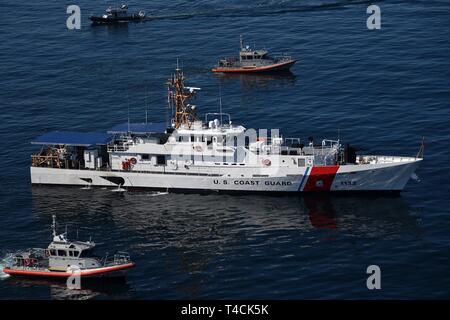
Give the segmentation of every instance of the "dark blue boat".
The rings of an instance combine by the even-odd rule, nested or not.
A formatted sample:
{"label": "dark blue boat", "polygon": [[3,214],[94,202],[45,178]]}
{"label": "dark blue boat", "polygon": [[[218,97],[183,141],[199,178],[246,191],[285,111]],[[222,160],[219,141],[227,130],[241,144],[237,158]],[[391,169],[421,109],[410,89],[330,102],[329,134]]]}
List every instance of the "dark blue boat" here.
{"label": "dark blue boat", "polygon": [[146,17],[145,11],[140,11],[137,13],[128,14],[128,5],[124,4],[119,7],[114,8],[110,7],[106,10],[105,14],[98,16],[90,16],[89,19],[95,24],[110,24],[122,22],[137,21],[143,21]]}

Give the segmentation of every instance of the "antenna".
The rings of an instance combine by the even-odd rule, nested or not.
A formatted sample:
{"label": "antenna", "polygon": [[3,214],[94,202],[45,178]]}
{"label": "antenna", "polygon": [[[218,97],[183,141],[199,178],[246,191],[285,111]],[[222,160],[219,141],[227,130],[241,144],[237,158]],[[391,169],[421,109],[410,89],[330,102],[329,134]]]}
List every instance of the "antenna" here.
{"label": "antenna", "polygon": [[127,97],[128,113],[128,119],[127,123],[128,129],[128,133],[130,133],[130,109],[129,100],[129,96],[127,93]]}
{"label": "antenna", "polygon": [[219,104],[220,120],[220,126],[222,126],[223,117],[222,114],[222,104],[221,87],[221,83],[219,79]]}
{"label": "antenna", "polygon": [[52,226],[51,224],[52,230],[53,237],[56,237],[56,215],[52,215],[53,221]]}
{"label": "antenna", "polygon": [[145,93],[145,122],[147,125],[148,121],[148,113],[147,98],[147,88],[146,86]]}

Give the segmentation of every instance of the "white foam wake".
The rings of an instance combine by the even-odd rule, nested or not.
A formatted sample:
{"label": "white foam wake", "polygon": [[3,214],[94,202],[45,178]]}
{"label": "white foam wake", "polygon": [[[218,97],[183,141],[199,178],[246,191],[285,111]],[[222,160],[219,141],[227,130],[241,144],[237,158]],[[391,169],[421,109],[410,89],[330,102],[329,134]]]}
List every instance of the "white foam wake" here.
{"label": "white foam wake", "polygon": [[6,279],[6,278],[10,277],[10,275],[3,272],[4,266],[5,268],[5,264],[2,260],[0,263],[0,280]]}

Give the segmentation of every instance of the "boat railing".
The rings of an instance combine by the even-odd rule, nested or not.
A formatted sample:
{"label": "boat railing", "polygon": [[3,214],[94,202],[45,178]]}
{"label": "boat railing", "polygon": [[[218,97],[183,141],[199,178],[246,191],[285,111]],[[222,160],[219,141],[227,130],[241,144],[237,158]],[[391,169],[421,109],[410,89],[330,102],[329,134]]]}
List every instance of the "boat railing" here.
{"label": "boat railing", "polygon": [[324,139],[323,141],[322,139],[322,148],[335,148],[339,147],[341,141],[337,140]]}
{"label": "boat railing", "polygon": [[111,255],[109,255],[107,254],[104,259],[104,266],[113,265],[118,265],[127,263],[131,262],[131,258],[129,254],[126,252],[119,251]]}
{"label": "boat railing", "polygon": [[296,145],[300,146],[301,142],[301,139],[299,138],[291,137],[287,137],[289,138],[284,138],[284,142],[285,146],[298,146]]}
{"label": "boat railing", "polygon": [[[205,123],[209,125],[209,121],[213,121],[209,119],[211,119],[211,116],[214,116],[215,118],[214,120],[219,118],[221,120],[219,124],[217,125],[220,127],[229,127],[229,124],[231,124],[231,118],[230,114],[226,113],[206,113],[205,116]],[[228,124],[224,124],[223,117],[229,118],[228,119]]]}
{"label": "boat railing", "polygon": [[107,151],[110,152],[123,151],[127,151],[129,149],[129,145],[121,144],[110,144],[112,145],[108,145]]}
{"label": "boat railing", "polygon": [[412,162],[416,160],[418,160],[414,157],[400,156],[396,156],[374,155],[359,155],[356,159],[356,164],[376,164],[393,163]]}
{"label": "boat railing", "polygon": [[107,151],[109,152],[122,151],[126,151],[128,150],[130,146],[134,144],[134,141],[129,139],[128,137],[121,137],[117,139],[113,139],[107,146]]}
{"label": "boat railing", "polygon": [[275,56],[274,59],[278,61],[288,61],[293,60],[291,55],[286,54],[282,54],[282,55]]}

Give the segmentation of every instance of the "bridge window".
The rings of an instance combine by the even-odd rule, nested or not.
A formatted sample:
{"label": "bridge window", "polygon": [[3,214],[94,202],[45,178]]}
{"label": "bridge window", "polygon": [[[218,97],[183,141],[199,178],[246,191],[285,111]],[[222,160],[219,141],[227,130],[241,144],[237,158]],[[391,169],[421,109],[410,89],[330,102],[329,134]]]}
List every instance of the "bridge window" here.
{"label": "bridge window", "polygon": [[79,253],[79,251],[69,251],[69,256],[74,257],[78,257]]}
{"label": "bridge window", "polygon": [[50,255],[53,256],[57,256],[56,250],[54,249],[50,249]]}
{"label": "bridge window", "polygon": [[67,256],[67,252],[64,250],[58,250],[58,256]]}
{"label": "bridge window", "polygon": [[93,249],[88,249],[81,251],[81,253],[80,257],[88,257],[92,255],[93,253]]}

